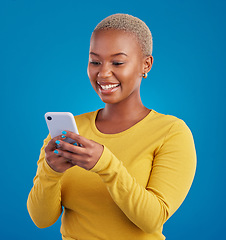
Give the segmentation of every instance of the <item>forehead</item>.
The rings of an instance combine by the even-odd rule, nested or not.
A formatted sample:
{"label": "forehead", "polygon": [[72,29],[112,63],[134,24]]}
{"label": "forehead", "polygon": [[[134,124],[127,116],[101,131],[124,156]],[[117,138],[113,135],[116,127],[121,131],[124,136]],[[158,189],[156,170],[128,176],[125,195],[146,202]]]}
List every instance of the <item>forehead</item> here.
{"label": "forehead", "polygon": [[142,52],[139,44],[134,34],[120,30],[114,30],[110,29],[112,30],[99,30],[93,33],[90,42],[90,52],[94,52],[98,54],[112,55],[117,53],[122,52],[126,53],[128,56],[131,55],[138,55],[142,54]]}

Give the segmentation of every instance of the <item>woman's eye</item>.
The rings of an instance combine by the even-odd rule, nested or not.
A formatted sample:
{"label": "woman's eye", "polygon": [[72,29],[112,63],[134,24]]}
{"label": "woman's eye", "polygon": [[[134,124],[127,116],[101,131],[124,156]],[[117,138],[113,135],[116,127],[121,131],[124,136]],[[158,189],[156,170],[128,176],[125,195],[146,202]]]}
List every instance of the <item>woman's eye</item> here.
{"label": "woman's eye", "polygon": [[122,62],[113,62],[113,65],[117,65],[115,66],[121,65],[124,63]]}
{"label": "woman's eye", "polygon": [[102,63],[95,61],[91,61],[90,63],[94,65],[100,65]]}

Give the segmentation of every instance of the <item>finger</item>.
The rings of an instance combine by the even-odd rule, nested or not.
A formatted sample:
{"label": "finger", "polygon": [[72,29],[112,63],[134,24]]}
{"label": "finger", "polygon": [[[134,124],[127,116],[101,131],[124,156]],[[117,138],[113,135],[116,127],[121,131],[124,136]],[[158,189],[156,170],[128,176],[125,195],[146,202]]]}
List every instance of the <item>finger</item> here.
{"label": "finger", "polygon": [[81,155],[85,154],[86,151],[85,148],[82,148],[74,144],[71,144],[67,142],[65,142],[61,140],[56,140],[55,144],[56,143],[58,147],[57,151],[59,149],[61,150],[70,152]]}
{"label": "finger", "polygon": [[49,159],[48,160],[46,159],[47,162],[50,167],[54,170],[58,172],[63,172],[70,168],[74,166],[76,164],[73,164],[71,160],[65,158],[57,154],[57,157],[56,154],[52,152],[55,156],[53,156]]}
{"label": "finger", "polygon": [[83,146],[89,146],[90,144],[90,140],[89,140],[86,138],[82,136],[77,134],[70,131],[66,131],[66,130],[62,132],[63,135],[62,136],[63,140],[65,137],[68,137],[74,140],[76,140],[74,141],[82,145]]}
{"label": "finger", "polygon": [[76,165],[77,161],[81,159],[81,156],[67,151],[63,151],[63,150],[58,149],[54,151],[55,154],[67,160],[65,161],[72,163],[70,164]]}
{"label": "finger", "polygon": [[58,149],[53,150],[55,151],[48,152],[45,157],[48,162],[59,162],[59,163],[67,160],[65,159],[61,156],[58,154]]}
{"label": "finger", "polygon": [[49,156],[48,157],[47,162],[50,162],[52,164],[63,165],[61,164],[67,163],[69,163],[67,162],[71,163],[71,159],[66,158],[60,154],[59,153],[60,150],[58,149],[53,150],[55,151],[50,152]]}
{"label": "finger", "polygon": [[45,148],[45,151],[54,151],[52,150],[56,149],[57,143],[56,145],[56,140],[58,140],[62,139],[62,135],[59,135],[51,139],[48,143]]}

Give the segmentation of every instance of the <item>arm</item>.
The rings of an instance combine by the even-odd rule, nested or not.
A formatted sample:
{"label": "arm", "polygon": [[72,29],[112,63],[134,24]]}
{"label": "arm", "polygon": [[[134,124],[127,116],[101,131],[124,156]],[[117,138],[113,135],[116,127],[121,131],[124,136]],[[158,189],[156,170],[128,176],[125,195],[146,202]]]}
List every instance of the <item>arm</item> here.
{"label": "arm", "polygon": [[106,185],[110,194],[115,202],[128,218],[136,225],[145,232],[152,233],[159,229],[165,222],[176,210],[180,206],[187,194],[193,181],[196,165],[196,156],[193,138],[191,132],[183,121],[177,120],[170,129],[162,143],[156,150],[150,175],[146,188],[138,184],[135,179],[131,176],[123,165],[122,161],[116,158],[110,150],[95,142],[87,139],[81,136],[68,131],[66,135],[82,145],[82,147],[77,147],[67,143],[60,141],[59,156],[69,159],[72,165],[77,165],[85,169],[97,173]]}
{"label": "arm", "polygon": [[190,131],[183,121],[177,121],[171,128],[166,136],[162,145],[156,152],[153,162],[153,165],[149,180],[146,188],[144,188],[138,184],[134,178],[130,175],[120,160],[119,160],[105,147],[104,151],[100,159],[91,171],[98,173],[107,186],[108,189],[113,199],[129,219],[141,229],[146,232],[151,233],[159,229],[162,225],[176,210],[180,206],[187,194],[193,181],[196,165],[196,156],[193,139]]}
{"label": "arm", "polygon": [[44,145],[41,149],[40,157],[39,157],[37,173],[34,179],[34,185],[30,192],[28,197],[27,204],[28,211],[32,219],[37,226],[41,228],[47,227],[55,223],[61,214],[62,210],[61,203],[61,184],[60,180],[63,174],[55,171],[48,165],[45,159],[45,148],[47,144],[51,138],[49,135],[44,141]]}

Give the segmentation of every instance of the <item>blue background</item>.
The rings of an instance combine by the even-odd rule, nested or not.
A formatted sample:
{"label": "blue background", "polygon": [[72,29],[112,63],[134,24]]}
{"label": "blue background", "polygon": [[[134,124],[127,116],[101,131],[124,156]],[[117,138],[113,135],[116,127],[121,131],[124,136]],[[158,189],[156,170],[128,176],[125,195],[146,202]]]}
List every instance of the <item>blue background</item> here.
{"label": "blue background", "polygon": [[0,226],[1,230],[1,239],[60,239],[60,220],[51,227],[44,229],[38,229],[31,220],[26,209],[27,196],[32,186],[32,181],[35,175],[40,149],[48,132],[43,115],[48,111],[70,111],[75,115],[95,110],[104,106],[90,85],[86,71],[88,59],[90,35],[96,24],[109,15],[116,13],[126,13],[134,15],[145,21],[152,31],[154,44],[154,65],[147,79],[143,80],[141,92],[143,103],[148,107],[162,113],[174,115],[184,120],[193,132],[197,151],[198,161],[196,176],[191,189],[186,199],[180,208],[164,226],[164,233],[169,240],[212,239],[222,238],[225,224],[225,171],[226,167],[225,160],[225,66],[225,21],[225,1],[211,0],[170,1],[166,0],[152,1],[74,1],[0,0],[0,45],[1,133],[1,196],[0,200],[1,212]]}

